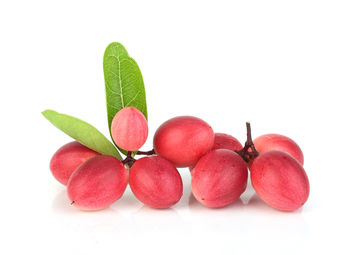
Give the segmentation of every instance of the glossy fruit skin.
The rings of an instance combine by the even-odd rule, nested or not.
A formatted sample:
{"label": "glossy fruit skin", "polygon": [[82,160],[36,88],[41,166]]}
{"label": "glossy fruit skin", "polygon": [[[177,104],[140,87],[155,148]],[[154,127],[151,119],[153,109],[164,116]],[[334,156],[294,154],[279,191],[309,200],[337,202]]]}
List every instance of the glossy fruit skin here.
{"label": "glossy fruit skin", "polygon": [[230,135],[223,133],[215,133],[214,146],[213,144],[212,150],[221,149],[226,149],[234,151],[237,151],[243,149],[243,147],[241,143],[234,137]]}
{"label": "glossy fruit skin", "polygon": [[299,146],[291,139],[285,136],[277,134],[266,134],[256,138],[253,142],[255,146],[255,147],[259,153],[262,153],[273,150],[281,151],[289,154],[293,157],[303,166],[304,160],[303,154]]}
{"label": "glossy fruit skin", "polygon": [[167,160],[159,156],[149,156],[137,160],[130,169],[130,174],[129,183],[132,191],[137,198],[143,203],[154,208],[168,208],[175,204],[181,199],[183,192],[183,185],[181,177],[179,173],[173,164]]}
{"label": "glossy fruit skin", "polygon": [[76,169],[70,178],[67,187],[68,196],[75,206],[82,210],[86,210],[91,211],[104,209],[120,198],[123,194],[126,188],[128,181],[128,173],[122,162],[112,156],[104,155],[100,155],[86,161]]}
{"label": "glossy fruit skin", "polygon": [[114,141],[119,147],[125,150],[130,151],[136,151],[146,142],[148,134],[148,126],[147,121],[144,115],[137,108],[133,107],[127,107],[120,110],[115,116],[112,121],[111,126],[111,134]]}
{"label": "glossy fruit skin", "polygon": [[309,181],[305,171],[299,162],[288,154],[280,151],[268,151],[258,156],[254,161],[251,168],[251,178],[252,184],[259,197],[272,207],[284,211],[291,211],[296,210],[302,206],[307,201],[309,194]]}
{"label": "glossy fruit skin", "polygon": [[214,133],[211,127],[204,121],[198,118],[190,116],[179,116],[171,119],[162,124],[155,133],[153,143],[155,151],[157,154],[172,162],[177,167],[186,167],[194,165],[199,159],[202,156],[211,149],[214,143]]}
{"label": "glossy fruit skin", "polygon": [[50,164],[50,169],[53,175],[58,181],[64,185],[67,185],[69,178],[76,168],[87,160],[100,154],[92,150],[76,141],[68,143],[63,146],[57,150],[51,159]]}
{"label": "glossy fruit skin", "polygon": [[[234,137],[230,135],[223,133],[215,133],[214,136],[214,142],[213,146],[211,150],[222,149],[226,149],[234,151],[238,151],[242,149],[243,149],[243,147],[241,143]],[[192,171],[192,170],[195,166],[194,164],[193,166],[189,166],[189,170]]]}
{"label": "glossy fruit skin", "polygon": [[247,185],[248,172],[246,163],[244,161],[238,154],[230,150],[224,149],[218,149],[208,153],[199,160],[192,172],[192,177],[191,184],[193,195],[199,202],[208,207],[214,208],[218,208],[226,206],[236,201],[245,190]]}

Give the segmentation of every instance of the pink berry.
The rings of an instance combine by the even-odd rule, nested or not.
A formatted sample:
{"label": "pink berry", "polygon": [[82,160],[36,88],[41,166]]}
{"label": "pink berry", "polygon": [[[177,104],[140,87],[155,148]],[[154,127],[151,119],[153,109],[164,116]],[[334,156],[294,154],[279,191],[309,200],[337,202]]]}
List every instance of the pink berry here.
{"label": "pink berry", "polygon": [[67,187],[68,197],[77,208],[84,210],[99,210],[107,207],[120,198],[123,194],[126,188],[128,181],[128,173],[122,162],[112,156],[104,155],[100,155],[86,161],[76,169],[70,178]]}
{"label": "pink berry", "polygon": [[148,134],[148,126],[147,121],[141,111],[134,107],[127,107],[120,110],[115,116],[112,121],[111,127],[111,131],[112,137],[115,143],[121,148],[128,151],[137,151],[146,141]]}
{"label": "pink berry", "polygon": [[309,183],[308,178],[301,164],[287,153],[279,151],[269,151],[259,155],[254,161],[251,168],[251,178],[252,184],[259,197],[269,205],[277,209],[285,211],[292,211],[298,209],[307,201],[309,194]]}
{"label": "pink berry", "polygon": [[224,149],[219,149],[210,152],[200,159],[192,171],[192,176],[191,185],[194,196],[199,202],[208,207],[217,208],[226,206],[236,201],[245,190],[247,185],[248,172],[246,163],[244,161],[238,154],[230,150]]}
{"label": "pink berry", "polygon": [[202,156],[211,149],[214,143],[214,134],[212,128],[205,122],[199,118],[188,116],[179,116],[171,119],[162,124],[155,133],[153,142],[155,151],[157,154],[172,162],[177,167],[186,167],[194,165],[199,159]]}
{"label": "pink berry", "polygon": [[173,205],[179,201],[183,192],[183,185],[181,177],[179,173],[172,163],[165,159],[159,156],[148,156],[150,157],[145,157],[138,160],[134,163],[130,170],[130,174],[129,183],[132,191],[137,198],[143,203],[154,208],[167,208]]}
{"label": "pink berry", "polygon": [[[237,139],[230,135],[223,133],[215,133],[214,142],[214,144],[211,150],[222,149],[226,149],[234,151],[238,151],[242,149],[243,147],[239,141]],[[196,166],[194,165],[190,166],[189,165],[189,170],[192,171],[192,169]]]}
{"label": "pink berry", "polygon": [[291,139],[285,136],[277,134],[266,134],[261,136],[260,136],[253,141],[255,147],[259,153],[262,153],[273,150],[281,151],[289,154],[293,157],[303,166],[304,160],[303,154],[299,146]]}
{"label": "pink berry", "polygon": [[230,135],[222,133],[215,133],[215,137],[214,144],[212,148],[212,150],[221,149],[226,149],[234,151],[238,151],[242,149],[243,147],[242,145],[237,139]]}
{"label": "pink berry", "polygon": [[73,141],[63,146],[58,150],[56,152],[53,156],[50,162],[50,169],[53,175],[58,181],[64,185],[67,185],[69,178],[76,168],[87,160],[100,154],[92,150],[76,141]]}

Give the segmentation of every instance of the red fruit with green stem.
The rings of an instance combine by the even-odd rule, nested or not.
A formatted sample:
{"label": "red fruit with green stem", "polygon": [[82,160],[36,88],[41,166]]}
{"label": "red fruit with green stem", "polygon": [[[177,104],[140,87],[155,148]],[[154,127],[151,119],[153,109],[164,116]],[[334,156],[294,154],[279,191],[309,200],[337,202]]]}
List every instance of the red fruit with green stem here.
{"label": "red fruit with green stem", "polygon": [[143,203],[154,208],[167,208],[173,205],[179,201],[183,192],[183,185],[181,177],[179,173],[173,164],[167,160],[159,156],[149,156],[137,160],[130,169],[129,177],[129,184],[134,195]]}
{"label": "red fruit with green stem", "polygon": [[296,210],[302,206],[307,201],[309,194],[309,182],[306,173],[301,164],[287,153],[279,151],[268,151],[261,154],[253,161],[251,168],[251,178],[252,184],[259,197],[269,205],[277,209],[284,211],[291,211]]}
{"label": "red fruit with green stem", "polygon": [[148,126],[147,121],[144,115],[137,108],[133,107],[125,107],[118,112],[113,119],[111,125],[111,134],[114,141],[119,147],[125,150],[130,151],[136,151],[146,142],[148,134]]}
{"label": "red fruit with green stem", "polygon": [[155,133],[153,142],[155,153],[172,162],[177,167],[186,167],[194,165],[201,157],[211,149],[214,143],[214,133],[211,127],[204,121],[198,118],[190,116],[179,116],[171,119],[162,124]]}
{"label": "red fruit with green stem", "polygon": [[100,155],[88,160],[77,168],[69,179],[67,187],[68,196],[73,205],[83,210],[100,210],[107,207],[119,199],[123,194],[126,188],[128,181],[128,173],[121,161],[111,156],[105,155]]}
{"label": "red fruit with green stem", "polygon": [[199,202],[208,207],[217,208],[226,206],[236,201],[245,190],[247,185],[248,172],[246,162],[235,152],[225,149],[217,149],[219,150],[214,150],[208,153],[199,160],[192,172],[192,177],[191,184],[193,195]]}
{"label": "red fruit with green stem", "polygon": [[52,158],[50,162],[50,169],[53,175],[58,181],[64,185],[67,185],[69,179],[72,174],[78,166],[79,166],[87,160],[100,154],[92,150],[76,141],[74,141],[66,144],[56,151]]}

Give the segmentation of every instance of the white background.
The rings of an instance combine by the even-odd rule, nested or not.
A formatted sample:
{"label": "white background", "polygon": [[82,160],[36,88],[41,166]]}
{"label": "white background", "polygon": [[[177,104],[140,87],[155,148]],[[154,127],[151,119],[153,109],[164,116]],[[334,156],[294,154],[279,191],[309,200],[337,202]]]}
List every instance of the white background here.
{"label": "white background", "polygon": [[[188,1],[0,1],[0,49],[1,163],[0,208],[1,254],[321,254],[349,254],[349,178],[349,148],[350,22],[350,1]],[[128,188],[123,198],[106,210],[90,213],[78,211],[74,206],[70,206],[63,186],[52,177],[48,167],[50,158],[57,149],[72,140],[53,126],[41,116],[40,111],[49,108],[78,117],[89,122],[108,136],[102,63],[104,48],[114,40],[124,44],[141,68],[145,82],[149,115],[150,136],[143,150],[151,149],[153,133],[163,121],[178,115],[194,115],[202,118],[212,125],[215,131],[228,133],[245,142],[245,121],[251,121],[253,136],[274,132],[289,136],[302,147],[305,158],[305,168],[310,180],[311,190],[309,200],[302,209],[291,213],[280,212],[265,205],[249,186],[239,201],[226,208],[216,210],[203,207],[192,198],[190,188],[190,176],[187,169],[180,169],[184,184],[184,194],[180,202],[168,210],[155,210],[144,206],[135,199]]]}

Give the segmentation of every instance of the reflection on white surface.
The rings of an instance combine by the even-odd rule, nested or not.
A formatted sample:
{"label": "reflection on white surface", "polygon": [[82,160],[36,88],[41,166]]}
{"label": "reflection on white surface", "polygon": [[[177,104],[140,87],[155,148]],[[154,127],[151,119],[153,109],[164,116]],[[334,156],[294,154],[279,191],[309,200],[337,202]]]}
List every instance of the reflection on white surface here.
{"label": "reflection on white surface", "polygon": [[[26,228],[17,228],[24,236],[30,236],[35,228],[41,233],[40,238],[44,238],[46,243],[45,247],[55,247],[54,254],[96,254],[126,251],[130,254],[139,254],[144,253],[146,248],[156,254],[185,254],[189,253],[200,254],[256,254],[262,250],[271,254],[295,254],[312,253],[312,247],[333,247],[325,242],[332,231],[340,227],[339,222],[335,224],[327,218],[328,213],[334,209],[330,207],[328,211],[318,208],[328,209],[320,204],[315,197],[311,198],[302,209],[287,213],[276,210],[266,205],[256,194],[249,182],[246,190],[236,202],[224,208],[216,209],[207,208],[198,202],[192,195],[190,184],[191,178],[187,169],[180,169],[184,187],[183,196],[177,204],[168,209],[154,209],[144,205],[136,199],[128,187],[122,198],[108,208],[100,211],[90,212],[81,211],[71,205],[66,193],[66,188],[58,183],[46,181],[51,175],[42,177],[42,188],[35,190],[36,204],[29,200],[24,201],[26,208],[33,208],[24,214],[20,211],[13,212],[18,215],[17,219]],[[33,237],[24,243],[36,250],[41,241],[32,242]],[[55,239],[45,235],[54,233]],[[57,239],[64,245],[57,247]],[[340,236],[337,240],[341,241],[346,237]],[[42,190],[52,190],[43,194]],[[330,232],[324,232],[325,227]],[[65,247],[70,247],[69,252]],[[338,216],[343,212],[339,211]]]}
{"label": "reflection on white surface", "polygon": [[[235,202],[227,207],[216,209],[208,208],[199,203],[194,197],[191,192],[190,185],[190,175],[186,172],[182,170],[182,175],[184,182],[184,194],[180,202],[171,208],[165,209],[154,209],[140,203],[134,196],[128,187],[123,197],[118,201],[108,208],[100,211],[90,212],[81,211],[71,205],[64,189],[58,192],[52,204],[52,210],[57,216],[56,220],[61,221],[62,224],[68,224],[68,227],[78,231],[105,231],[124,232],[141,234],[144,233],[156,233],[175,232],[187,234],[192,232],[209,233],[225,233],[229,234],[247,232],[251,235],[257,235],[272,232],[278,233],[282,236],[286,234],[295,234],[302,240],[307,234],[307,226],[303,218],[302,209],[294,212],[281,212],[270,207],[263,202],[255,193],[249,182],[246,192]],[[253,227],[255,233],[250,233]]]}

